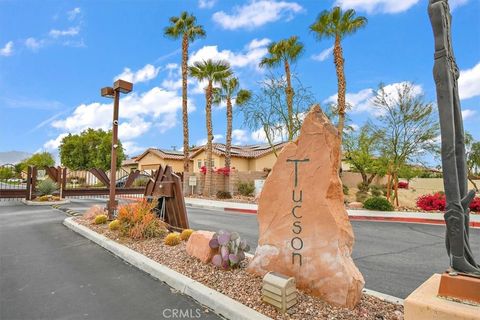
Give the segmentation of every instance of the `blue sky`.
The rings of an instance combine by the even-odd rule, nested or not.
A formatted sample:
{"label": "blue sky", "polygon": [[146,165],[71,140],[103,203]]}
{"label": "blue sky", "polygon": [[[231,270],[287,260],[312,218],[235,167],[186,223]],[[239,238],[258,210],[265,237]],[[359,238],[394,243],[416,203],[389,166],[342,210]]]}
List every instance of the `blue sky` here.
{"label": "blue sky", "polygon": [[[163,37],[163,29],[168,23],[168,18],[186,10],[195,14],[207,33],[207,38],[195,41],[190,48],[191,61],[210,58],[223,58],[229,60],[243,87],[253,91],[266,72],[258,68],[258,62],[265,53],[268,43],[297,34],[305,45],[305,52],[294,68],[303,85],[309,86],[323,107],[336,94],[336,77],[331,52],[332,40],[317,41],[307,29],[318,13],[335,5],[352,8],[369,19],[368,26],[343,42],[346,63],[347,99],[353,107],[349,116],[357,127],[376,114],[368,99],[380,82],[393,86],[404,81],[413,81],[430,102],[436,98],[432,77],[433,53],[433,37],[426,9],[427,0],[408,0],[242,1],[197,0],[183,1],[16,1],[0,0],[0,151],[20,150],[30,152],[41,150],[55,151],[61,138],[68,132],[76,133],[90,127],[107,129],[111,122],[111,101],[100,97],[99,88],[110,85],[118,77],[134,81],[134,92],[122,98],[120,136],[129,155],[136,155],[147,147],[180,148],[182,144],[180,63],[181,59],[180,42]],[[453,10],[453,41],[457,62],[461,70],[460,93],[466,129],[479,139],[480,101],[480,0],[450,0]],[[192,81],[189,86],[191,144],[200,144],[206,137],[204,108],[205,102],[201,84]],[[236,112],[234,122],[234,143],[245,144],[262,142],[262,137],[243,128],[241,114]],[[220,142],[225,135],[225,109],[220,107],[213,111],[214,134]]]}

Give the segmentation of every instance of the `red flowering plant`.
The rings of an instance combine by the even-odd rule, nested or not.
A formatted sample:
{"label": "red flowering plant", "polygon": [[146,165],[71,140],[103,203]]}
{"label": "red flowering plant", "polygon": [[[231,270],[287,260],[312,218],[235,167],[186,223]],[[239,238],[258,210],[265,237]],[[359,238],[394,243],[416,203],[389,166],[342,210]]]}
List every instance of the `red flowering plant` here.
{"label": "red flowering plant", "polygon": [[408,189],[409,187],[409,183],[407,182],[402,181],[398,182],[398,188],[401,189]]}
{"label": "red flowering plant", "polygon": [[206,166],[202,166],[200,169],[200,172],[204,174],[206,174],[207,170]]}
{"label": "red flowering plant", "polygon": [[230,174],[231,169],[228,167],[220,167],[222,168],[218,168],[216,172],[219,174],[221,174],[225,176],[229,176]]}
{"label": "red flowering plant", "polygon": [[480,213],[480,198],[478,197],[477,197],[471,202],[470,206],[470,210],[477,213]]}
{"label": "red flowering plant", "polygon": [[443,211],[445,210],[446,202],[445,194],[441,192],[436,192],[438,193],[423,195],[418,198],[416,203],[418,208],[419,208],[426,211]]}

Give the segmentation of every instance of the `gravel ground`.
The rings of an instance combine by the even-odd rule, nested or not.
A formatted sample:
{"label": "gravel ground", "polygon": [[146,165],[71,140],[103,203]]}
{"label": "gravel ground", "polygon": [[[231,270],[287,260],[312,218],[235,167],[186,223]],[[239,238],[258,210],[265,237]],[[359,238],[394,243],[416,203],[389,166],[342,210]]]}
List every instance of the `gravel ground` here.
{"label": "gravel ground", "polygon": [[184,242],[174,247],[164,245],[163,239],[158,238],[136,241],[124,237],[120,237],[118,233],[110,231],[106,225],[94,225],[80,217],[75,220],[83,225],[144,255],[172,269],[193,279],[238,301],[245,305],[274,319],[348,319],[399,320],[403,319],[403,307],[382,300],[368,295],[363,295],[361,302],[352,310],[334,307],[315,297],[309,296],[300,290],[297,297],[298,303],[289,310],[288,314],[282,315],[273,307],[261,301],[261,292],[262,278],[247,273],[245,269],[249,261],[244,261],[240,268],[228,271],[220,270],[209,264],[203,264],[198,260],[189,256],[186,252]]}

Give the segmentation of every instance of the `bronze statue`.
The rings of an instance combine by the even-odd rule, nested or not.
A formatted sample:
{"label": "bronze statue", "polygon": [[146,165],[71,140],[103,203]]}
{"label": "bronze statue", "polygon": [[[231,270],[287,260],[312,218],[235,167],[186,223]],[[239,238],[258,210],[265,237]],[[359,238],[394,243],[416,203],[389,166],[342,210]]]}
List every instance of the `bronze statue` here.
{"label": "bronze statue", "polygon": [[443,178],[446,197],[446,212],[444,216],[446,224],[446,246],[450,261],[451,271],[480,277],[480,265],[476,263],[469,244],[469,205],[476,195],[474,190],[468,191],[468,187],[464,133],[460,102],[458,92],[458,84],[459,70],[456,64],[451,42],[451,15],[448,0],[429,0],[428,10],[435,40],[435,48],[433,73],[436,86],[437,100],[440,120],[441,134],[441,153],[443,172]]}

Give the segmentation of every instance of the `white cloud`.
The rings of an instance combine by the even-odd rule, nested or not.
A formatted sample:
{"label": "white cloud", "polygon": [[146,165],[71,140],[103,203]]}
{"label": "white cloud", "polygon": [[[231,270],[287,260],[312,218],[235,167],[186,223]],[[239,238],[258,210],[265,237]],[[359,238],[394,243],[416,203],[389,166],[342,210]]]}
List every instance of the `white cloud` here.
{"label": "white cloud", "polygon": [[[351,113],[360,113],[365,112],[376,116],[381,114],[381,110],[380,110],[373,104],[372,100],[374,97],[374,91],[371,87],[366,89],[363,89],[355,93],[347,93],[345,98],[347,104],[351,109]],[[386,94],[387,100],[391,101],[397,97],[398,89],[409,82],[399,82],[383,86]],[[424,89],[419,85],[413,85],[412,93],[416,96],[422,94]],[[331,103],[336,104],[337,102],[337,94],[333,94],[323,102],[327,104]]]}
{"label": "white cloud", "polygon": [[150,80],[156,78],[158,74],[160,69],[159,67],[155,68],[152,64],[147,64],[142,68],[134,72],[129,68],[124,68],[124,71],[120,74],[115,77],[114,76],[114,81],[118,79],[121,79],[129,82],[136,83],[145,82]]}
{"label": "white cloud", "polygon": [[8,41],[3,48],[0,48],[0,56],[11,56],[13,53],[13,48],[14,46],[13,41]]}
{"label": "white cloud", "polygon": [[134,156],[139,154],[147,149],[146,147],[139,147],[135,141],[122,141],[122,146],[125,150],[125,153],[130,157]]}
{"label": "white cloud", "polygon": [[421,1],[419,0],[336,0],[335,4],[345,9],[355,9],[360,11],[364,11],[370,14],[375,13],[384,13],[393,14],[400,13],[406,11]]}
{"label": "white cloud", "polygon": [[54,29],[50,30],[49,35],[54,38],[56,38],[66,36],[75,36],[79,34],[80,30],[80,28],[78,27],[70,27],[69,29],[63,30]]}
{"label": "white cloud", "polygon": [[35,39],[36,38],[31,37],[25,40],[25,46],[31,50],[34,51],[38,50],[44,43],[44,41]]}
{"label": "white cloud", "polygon": [[[264,131],[263,128],[261,128],[257,130],[252,132],[250,136],[253,141],[260,143],[268,143],[268,140]],[[286,128],[282,128],[280,127],[273,130],[272,129],[273,138],[273,142],[275,143],[280,142],[284,139],[281,137],[285,137],[287,134]]]}
{"label": "white cloud", "polygon": [[330,47],[324,50],[318,54],[314,55],[312,55],[312,59],[318,61],[324,61],[331,56],[332,53],[334,48],[333,46]]}
{"label": "white cloud", "polygon": [[475,110],[469,109],[465,109],[463,110],[462,111],[462,117],[464,121],[473,117],[477,114],[477,111]]}
{"label": "white cloud", "polygon": [[251,0],[249,3],[241,6],[234,6],[232,14],[228,14],[223,11],[215,12],[212,17],[215,22],[219,24],[225,29],[233,30],[242,28],[247,29],[254,29],[268,23],[277,21],[281,19],[290,20],[294,17],[294,15],[302,11],[303,9],[301,5],[295,2],[264,0],[259,1]]}
{"label": "white cloud", "polygon": [[480,61],[473,68],[465,70],[460,70],[460,76],[458,81],[459,91],[459,95],[462,100],[471,98],[480,95]]}
{"label": "white cloud", "polygon": [[[140,136],[146,132],[152,127],[152,123],[158,123],[157,127],[160,131],[164,131],[176,125],[176,114],[181,108],[181,97],[176,92],[168,91],[158,87],[155,87],[150,90],[141,94],[133,93],[126,96],[122,97],[120,101],[119,125],[119,135],[121,139],[127,141]],[[87,105],[83,104],[75,108],[72,114],[65,119],[57,120],[52,122],[52,127],[61,130],[61,134],[72,133],[78,133],[89,128],[109,130],[111,126],[112,108],[112,103],[101,103],[95,102]],[[54,145],[51,140],[46,143],[50,147]]]}
{"label": "white cloud", "polygon": [[243,145],[247,143],[249,140],[248,132],[246,130],[238,129],[234,129],[232,132],[232,136],[233,144]]}
{"label": "white cloud", "polygon": [[49,140],[43,146],[45,149],[50,150],[57,150],[63,138],[68,135],[67,133],[63,133],[59,135],[58,134],[57,138]]}
{"label": "white cloud", "polygon": [[198,3],[199,8],[205,9],[204,8],[210,9],[216,4],[217,0],[199,0]]}
{"label": "white cloud", "polygon": [[230,50],[226,49],[219,51],[217,46],[204,46],[192,54],[189,59],[189,64],[193,64],[195,62],[210,59],[220,59],[228,61],[232,67],[236,67],[240,68],[250,66],[257,68],[261,58],[267,54],[267,47],[271,40],[267,38],[261,39],[254,39],[244,47],[244,49],[238,52],[234,52]]}
{"label": "white cloud", "polygon": [[[223,135],[219,134],[214,134],[213,137],[213,142],[218,142],[222,140],[223,139]],[[196,143],[197,146],[202,146],[207,144],[207,138],[205,138],[203,139],[197,140]]]}
{"label": "white cloud", "polygon": [[449,3],[450,6],[452,10],[453,10],[468,3],[470,1],[468,0],[450,0]]}
{"label": "white cloud", "polygon": [[75,8],[67,12],[68,20],[73,21],[71,20],[75,20],[76,17],[81,14],[81,9],[78,7]]}

